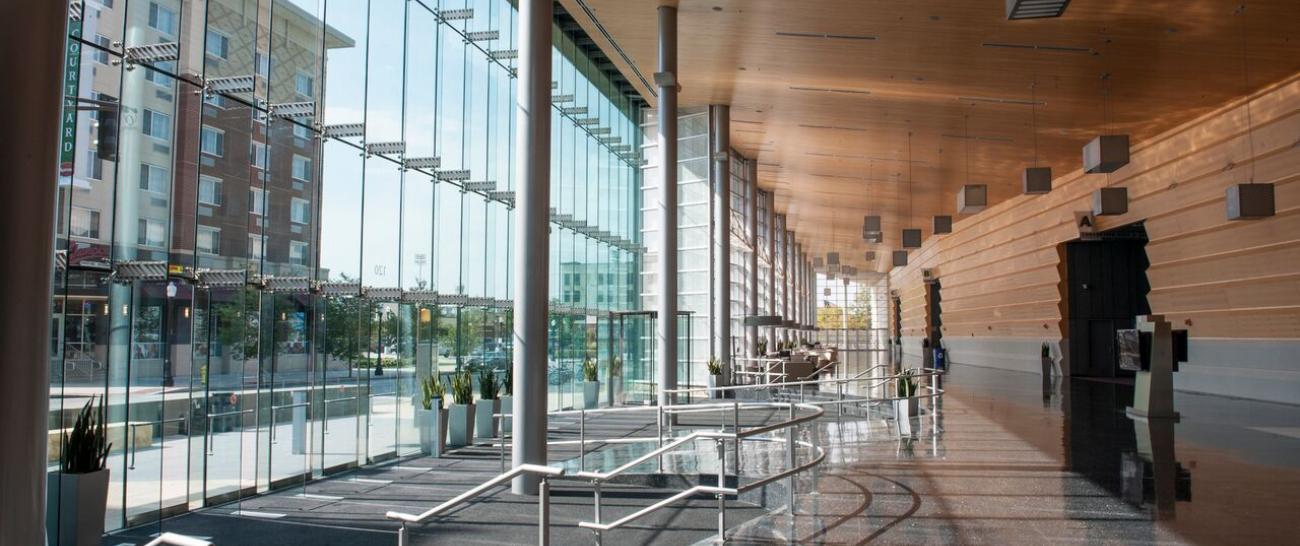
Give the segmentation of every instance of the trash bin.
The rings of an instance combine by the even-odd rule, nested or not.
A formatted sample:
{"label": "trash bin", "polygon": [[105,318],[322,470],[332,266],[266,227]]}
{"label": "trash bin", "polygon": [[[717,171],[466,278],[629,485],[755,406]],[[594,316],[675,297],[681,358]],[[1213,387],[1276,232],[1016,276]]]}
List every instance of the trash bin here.
{"label": "trash bin", "polygon": [[933,367],[937,370],[946,370],[946,349],[942,348],[933,348]]}

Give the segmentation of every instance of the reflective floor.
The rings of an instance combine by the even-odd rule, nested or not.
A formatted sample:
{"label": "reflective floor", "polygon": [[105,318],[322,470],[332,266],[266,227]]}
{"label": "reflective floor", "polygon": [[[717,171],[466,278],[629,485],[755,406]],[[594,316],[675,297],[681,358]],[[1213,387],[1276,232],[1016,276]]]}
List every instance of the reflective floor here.
{"label": "reflective floor", "polygon": [[869,543],[944,544],[1132,544],[1165,543],[1228,544],[1292,544],[1298,541],[1295,502],[1300,499],[1300,407],[1179,393],[1175,401],[1183,419],[1178,423],[1133,421],[1123,411],[1133,398],[1131,385],[1074,379],[1044,384],[1039,376],[978,368],[958,368],[949,374],[936,438],[925,415],[916,423],[917,439],[899,439],[895,428],[885,420],[824,421],[818,433],[842,439],[816,474],[800,480],[796,514],[792,519],[785,510],[745,524],[729,537],[736,543],[864,544]]}

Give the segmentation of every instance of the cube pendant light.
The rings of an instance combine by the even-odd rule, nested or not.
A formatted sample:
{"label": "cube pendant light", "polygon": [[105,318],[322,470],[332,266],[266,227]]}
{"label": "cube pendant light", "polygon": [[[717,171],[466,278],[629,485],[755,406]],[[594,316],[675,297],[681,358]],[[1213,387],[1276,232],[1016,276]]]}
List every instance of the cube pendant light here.
{"label": "cube pendant light", "polygon": [[1050,192],[1052,188],[1052,171],[1050,167],[1031,167],[1024,170],[1022,178],[1022,189],[1024,194],[1046,194]]}
{"label": "cube pendant light", "polygon": [[876,258],[876,253],[873,251],[866,251],[864,255],[864,259],[869,262],[875,260]]}
{"label": "cube pendant light", "polygon": [[1270,183],[1264,184],[1257,184],[1252,183],[1232,185],[1226,191],[1227,206],[1227,220],[1241,220],[1256,219],[1274,216],[1275,212],[1275,204],[1274,185]]}
{"label": "cube pendant light", "polygon": [[882,232],[882,226],[881,217],[877,215],[864,216],[863,233],[867,233]]}
{"label": "cube pendant light", "polygon": [[952,216],[944,215],[937,216],[934,216],[933,223],[933,234],[947,234],[952,232],[952,222],[953,224]]}
{"label": "cube pendant light", "polygon": [[902,229],[902,246],[905,248],[919,248],[922,243],[922,231],[919,229]]}
{"label": "cube pendant light", "polygon": [[892,252],[892,267],[900,267],[908,265],[908,255],[907,251],[903,250],[898,250]]}
{"label": "cube pendant light", "polygon": [[840,265],[840,257],[838,252],[828,252],[826,256],[826,263],[829,265]]}
{"label": "cube pendant light", "polygon": [[1128,212],[1128,203],[1127,188],[1123,187],[1109,187],[1096,190],[1093,194],[1093,201],[1092,208],[1093,214],[1098,216],[1105,215],[1119,215]]}
{"label": "cube pendant light", "polygon": [[819,269],[824,266],[823,257],[813,257],[813,267]]}
{"label": "cube pendant light", "polygon": [[1083,147],[1083,168],[1086,173],[1113,173],[1129,163],[1130,157],[1129,135],[1103,135],[1097,137]]}
{"label": "cube pendant light", "polygon": [[987,205],[987,186],[982,184],[970,184],[962,186],[957,197],[957,208],[959,213],[964,214],[973,214],[982,211]]}

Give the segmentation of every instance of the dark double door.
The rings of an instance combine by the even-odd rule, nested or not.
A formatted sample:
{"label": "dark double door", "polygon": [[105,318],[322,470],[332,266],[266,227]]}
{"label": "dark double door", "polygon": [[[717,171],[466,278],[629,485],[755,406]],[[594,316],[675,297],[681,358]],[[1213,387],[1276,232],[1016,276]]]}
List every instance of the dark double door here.
{"label": "dark double door", "polygon": [[1144,249],[1146,241],[1144,232],[1137,226],[1098,241],[1071,242],[1066,244],[1068,294],[1067,307],[1067,325],[1069,344],[1070,375],[1090,377],[1130,377],[1133,373],[1119,369],[1115,341],[1117,329],[1133,328],[1135,316],[1151,313],[1147,298],[1150,287],[1146,277],[1146,270],[1149,264]]}

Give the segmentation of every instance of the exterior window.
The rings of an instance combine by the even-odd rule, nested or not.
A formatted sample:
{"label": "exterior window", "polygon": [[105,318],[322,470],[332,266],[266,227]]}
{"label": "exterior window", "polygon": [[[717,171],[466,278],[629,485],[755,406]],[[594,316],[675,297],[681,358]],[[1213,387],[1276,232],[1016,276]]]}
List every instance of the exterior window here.
{"label": "exterior window", "polygon": [[96,150],[87,150],[86,177],[92,180],[102,180],[103,172],[103,167],[102,162],[99,158]]}
{"label": "exterior window", "polygon": [[293,124],[293,136],[304,140],[309,139],[312,137],[310,129],[307,126],[299,124]]}
{"label": "exterior window", "polygon": [[196,236],[196,251],[200,253],[209,254],[220,254],[220,229],[208,226],[198,226]]}
{"label": "exterior window", "polygon": [[255,141],[251,141],[250,146],[250,156],[251,165],[259,169],[265,169],[266,165],[266,147],[263,143]]}
{"label": "exterior window", "polygon": [[294,197],[291,203],[291,222],[299,224],[305,224],[309,222],[310,214],[310,203],[308,200]]}
{"label": "exterior window", "polygon": [[142,190],[158,193],[166,193],[169,179],[169,173],[166,168],[145,163],[141,163],[139,187]]}
{"label": "exterior window", "polygon": [[223,204],[222,193],[222,179],[206,175],[200,175],[198,201],[202,204],[215,206],[219,206]]}
{"label": "exterior window", "polygon": [[289,263],[293,265],[308,265],[308,243],[297,241],[291,241],[289,251]]}
{"label": "exterior window", "polygon": [[155,62],[156,68],[147,68],[145,71],[145,79],[159,86],[171,88],[175,80],[165,72],[175,73],[176,65],[176,61]]}
{"label": "exterior window", "polygon": [[227,59],[229,52],[229,38],[221,33],[209,29],[205,41],[205,50],[207,54],[220,59]]}
{"label": "exterior window", "polygon": [[168,140],[170,136],[170,131],[171,127],[170,116],[150,109],[144,109],[142,119],[142,133],[151,137],[162,140]]}
{"label": "exterior window", "polygon": [[201,152],[213,156],[220,157],[224,155],[224,132],[206,125],[202,127],[200,140],[201,148]]}
{"label": "exterior window", "polygon": [[255,52],[255,68],[256,74],[265,78],[269,77],[270,63],[268,57],[260,52]]}
{"label": "exterior window", "polygon": [[308,181],[311,179],[311,162],[310,158],[294,154],[293,158],[292,169],[292,177],[297,180]]}
{"label": "exterior window", "polygon": [[301,72],[295,73],[295,92],[302,97],[311,98],[314,86],[314,79],[309,75]]}
{"label": "exterior window", "polygon": [[77,237],[92,239],[99,239],[100,213],[99,211],[77,206],[73,206],[71,211],[70,224],[70,236]]}
{"label": "exterior window", "polygon": [[162,248],[165,244],[165,225],[159,220],[141,218],[138,221],[137,245],[158,248]]}
{"label": "exterior window", "polygon": [[266,200],[269,196],[269,192],[255,188],[249,188],[249,209],[252,214],[259,215],[265,215],[266,206],[265,208]]}
{"label": "exterior window", "polygon": [[248,242],[248,257],[252,259],[259,259],[262,257],[264,250],[264,243],[267,237],[263,235],[249,235]]}
{"label": "exterior window", "polygon": [[[92,54],[95,62],[107,65],[110,61],[110,56],[108,52],[102,49],[94,49]],[[111,39],[102,35],[96,34],[94,37],[94,43],[106,49],[111,47]]]}
{"label": "exterior window", "polygon": [[177,28],[177,19],[175,11],[172,10],[155,2],[151,2],[149,6],[148,24],[152,28],[167,36],[175,36]]}

